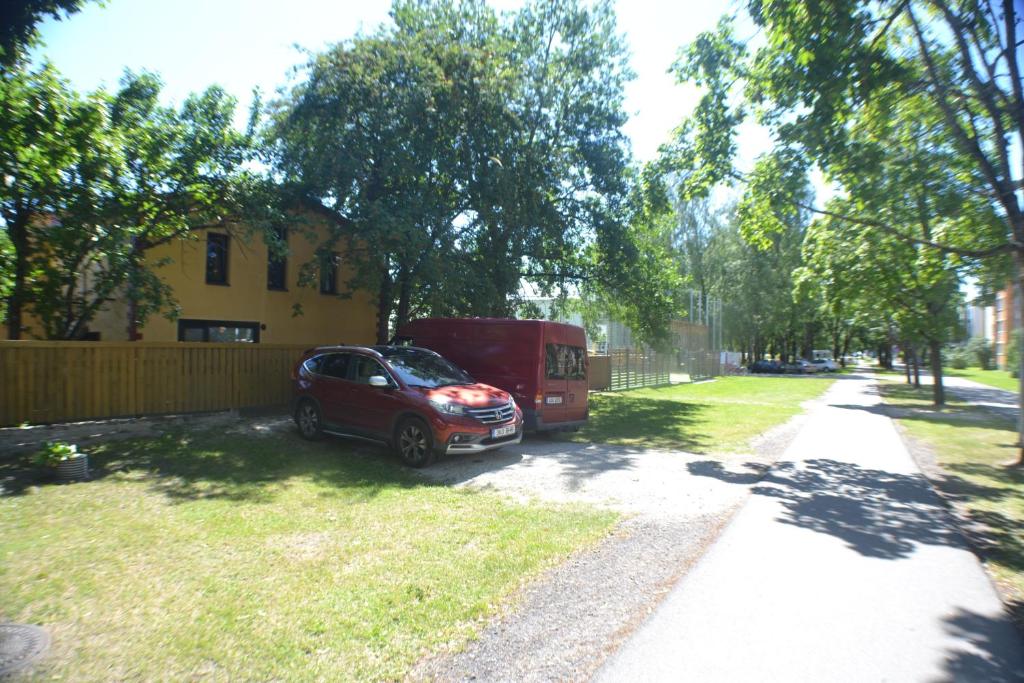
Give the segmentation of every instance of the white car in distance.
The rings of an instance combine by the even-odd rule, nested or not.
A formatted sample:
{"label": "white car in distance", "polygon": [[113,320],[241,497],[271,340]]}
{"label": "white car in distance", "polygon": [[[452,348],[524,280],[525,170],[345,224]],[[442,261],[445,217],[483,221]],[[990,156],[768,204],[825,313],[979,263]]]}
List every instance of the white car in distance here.
{"label": "white car in distance", "polygon": [[817,367],[818,371],[823,372],[837,372],[840,368],[838,363],[831,359],[817,359],[810,362]]}

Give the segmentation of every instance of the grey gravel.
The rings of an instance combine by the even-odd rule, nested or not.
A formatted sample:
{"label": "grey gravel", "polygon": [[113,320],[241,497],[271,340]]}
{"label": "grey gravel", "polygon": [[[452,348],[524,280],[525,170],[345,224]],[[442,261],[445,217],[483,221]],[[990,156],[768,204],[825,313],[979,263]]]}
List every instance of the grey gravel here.
{"label": "grey gravel", "polygon": [[643,621],[729,518],[730,512],[681,521],[653,520],[638,517],[627,520],[594,551],[578,555],[524,591],[515,612],[492,622],[465,652],[424,659],[409,676],[413,680],[474,681],[542,681],[587,679],[625,636]]}

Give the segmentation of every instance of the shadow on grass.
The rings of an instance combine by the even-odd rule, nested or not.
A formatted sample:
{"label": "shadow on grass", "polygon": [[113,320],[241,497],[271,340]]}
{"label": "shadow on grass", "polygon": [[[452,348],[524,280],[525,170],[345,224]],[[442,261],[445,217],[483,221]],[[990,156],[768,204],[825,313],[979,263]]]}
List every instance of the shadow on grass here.
{"label": "shadow on grass", "polygon": [[580,440],[602,443],[624,444],[635,443],[650,447],[679,449],[695,453],[705,453],[711,445],[709,437],[696,430],[701,413],[708,408],[704,404],[657,398],[649,396],[632,396],[619,394],[591,398],[589,422],[577,435]]}
{"label": "shadow on grass", "polygon": [[[263,436],[253,436],[228,432],[176,430],[155,438],[107,443],[89,449],[91,482],[112,477],[143,481],[152,489],[173,500],[182,502],[209,499],[270,503],[292,478],[305,478],[325,486],[322,495],[349,499],[356,502],[374,497],[386,489],[431,485],[408,472],[385,449],[329,438],[309,443],[290,430]],[[0,485],[3,495],[22,495],[29,487],[56,484],[50,471],[33,466],[27,456],[0,460]]]}

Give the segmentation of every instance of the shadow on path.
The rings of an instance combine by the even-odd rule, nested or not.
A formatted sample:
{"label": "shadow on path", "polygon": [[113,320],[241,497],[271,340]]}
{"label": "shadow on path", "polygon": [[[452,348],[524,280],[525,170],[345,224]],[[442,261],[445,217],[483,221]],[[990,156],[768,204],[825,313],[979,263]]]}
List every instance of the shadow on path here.
{"label": "shadow on path", "polygon": [[854,464],[827,459],[811,459],[799,466],[791,462],[780,462],[766,472],[764,467],[753,463],[747,465],[755,472],[739,474],[730,472],[714,461],[698,461],[687,465],[691,474],[716,478],[729,483],[748,484],[761,479],[752,490],[755,494],[779,499],[784,509],[782,522],[833,536],[842,540],[850,548],[865,556],[894,560],[908,557],[918,544],[939,545],[964,548],[965,544],[939,499],[922,475],[908,475],[862,468]]}
{"label": "shadow on path", "polygon": [[971,649],[958,649],[947,654],[943,665],[953,681],[984,681],[990,683],[1010,683],[1024,681],[1024,671],[1020,670],[1021,657],[1012,655],[1020,652],[1020,641],[1003,621],[962,609],[945,619],[944,628],[952,636],[970,645]]}

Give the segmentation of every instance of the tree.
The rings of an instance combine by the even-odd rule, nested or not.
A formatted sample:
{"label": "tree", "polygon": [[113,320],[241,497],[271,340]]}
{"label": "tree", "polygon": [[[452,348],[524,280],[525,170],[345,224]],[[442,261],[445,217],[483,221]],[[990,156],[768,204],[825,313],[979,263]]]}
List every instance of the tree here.
{"label": "tree", "polygon": [[10,0],[0,5],[0,72],[12,68],[22,59],[24,49],[36,43],[38,39],[37,25],[48,16],[59,20],[80,10],[87,0]]}
{"label": "tree", "polygon": [[[890,113],[913,109],[925,120],[924,142],[956,154],[958,174],[938,179],[964,189],[980,201],[961,203],[963,213],[942,232],[928,236],[903,232],[908,223],[880,218],[855,201],[843,207],[850,213],[835,216],[852,225],[866,226],[899,240],[931,246],[941,252],[974,261],[1013,256],[1019,283],[1024,276],[1024,200],[1020,192],[1024,171],[1011,152],[1011,144],[1024,144],[1024,86],[1021,79],[1020,12],[1013,0],[989,3],[976,0],[885,0],[881,2],[825,0],[809,8],[803,1],[749,1],[748,12],[767,40],[750,55],[727,21],[689,46],[679,75],[708,87],[708,93],[678,141],[676,156],[698,190],[736,175],[731,162],[735,126],[752,112],[772,130],[780,147],[800,157],[806,167],[814,163],[830,177],[851,179],[867,158],[857,154],[849,122],[881,97],[889,103]],[[874,152],[892,160],[906,154],[909,141],[902,129],[880,142]],[[843,187],[856,200],[856,187]],[[1019,426],[1024,434],[1024,408]],[[988,220],[993,210],[1000,220]]]}
{"label": "tree", "polygon": [[55,220],[55,214],[72,205],[81,211],[89,211],[91,196],[99,191],[112,174],[104,167],[102,155],[94,153],[109,146],[102,134],[102,107],[83,100],[70,90],[48,64],[36,71],[5,72],[0,78],[0,177],[4,178],[0,192],[0,212],[10,248],[6,271],[10,282],[5,303],[9,339],[19,339],[23,326],[23,307],[31,299],[30,286],[45,264],[39,261],[45,245],[32,231]]}
{"label": "tree", "polygon": [[585,246],[616,219],[611,213],[625,193],[622,88],[628,73],[610,5],[601,3],[594,7],[542,0],[500,17],[483,3],[395,2],[392,13],[396,25],[336,46],[309,62],[307,78],[276,104],[268,135],[274,143],[273,164],[306,208],[333,224],[335,239],[353,240],[354,278],[348,285],[369,287],[378,293],[379,340],[386,341],[391,320],[400,325],[413,311],[478,315],[507,315],[513,311],[523,277],[551,289],[587,278]]}
{"label": "tree", "polygon": [[174,312],[172,293],[154,271],[163,263],[146,261],[146,250],[163,243],[189,237],[195,230],[215,226],[236,229],[243,213],[247,215],[246,230],[259,223],[252,214],[250,198],[262,187],[260,180],[240,169],[249,152],[249,136],[233,130],[234,100],[216,87],[188,98],[179,111],[159,105],[160,81],[151,74],[126,75],[118,92],[112,96],[101,91],[84,98],[73,92],[48,64],[36,71],[7,72],[0,81],[0,170],[6,181],[0,193],[0,208],[11,249],[10,289],[6,299],[8,338],[19,339],[24,327],[23,311],[27,308],[37,317],[47,338],[76,339],[86,333],[89,322],[112,297],[125,295],[131,307],[126,326],[131,332],[150,315],[159,311]]}

